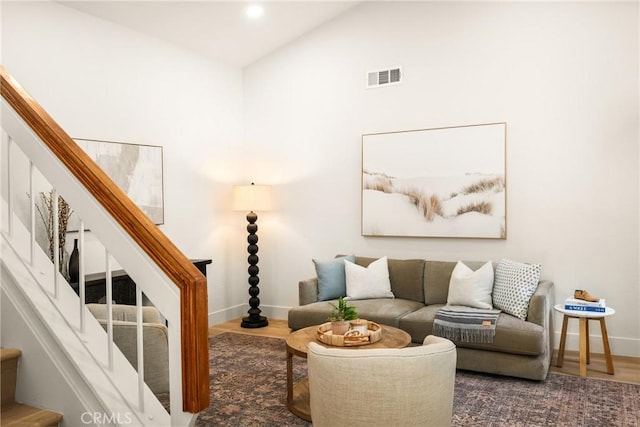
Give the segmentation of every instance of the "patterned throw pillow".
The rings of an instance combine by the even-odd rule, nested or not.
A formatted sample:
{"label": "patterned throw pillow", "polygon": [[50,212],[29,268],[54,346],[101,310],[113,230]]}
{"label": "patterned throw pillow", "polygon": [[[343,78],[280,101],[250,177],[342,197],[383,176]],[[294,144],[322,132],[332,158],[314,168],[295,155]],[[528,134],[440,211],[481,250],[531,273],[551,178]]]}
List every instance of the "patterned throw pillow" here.
{"label": "patterned throw pillow", "polygon": [[492,297],[494,307],[521,319],[526,320],[530,300],[537,288],[540,276],[541,268],[539,264],[526,264],[505,259],[502,259],[497,266],[495,274],[495,280]]}

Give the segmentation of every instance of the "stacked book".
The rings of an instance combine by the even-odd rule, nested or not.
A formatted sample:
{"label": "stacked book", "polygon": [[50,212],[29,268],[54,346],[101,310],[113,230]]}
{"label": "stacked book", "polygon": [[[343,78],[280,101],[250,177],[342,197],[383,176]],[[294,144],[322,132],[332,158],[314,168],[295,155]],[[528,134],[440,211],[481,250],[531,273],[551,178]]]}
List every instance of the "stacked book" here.
{"label": "stacked book", "polygon": [[567,310],[587,312],[606,312],[606,306],[605,299],[599,299],[598,301],[592,302],[579,299],[571,298],[567,298],[565,302],[564,309]]}

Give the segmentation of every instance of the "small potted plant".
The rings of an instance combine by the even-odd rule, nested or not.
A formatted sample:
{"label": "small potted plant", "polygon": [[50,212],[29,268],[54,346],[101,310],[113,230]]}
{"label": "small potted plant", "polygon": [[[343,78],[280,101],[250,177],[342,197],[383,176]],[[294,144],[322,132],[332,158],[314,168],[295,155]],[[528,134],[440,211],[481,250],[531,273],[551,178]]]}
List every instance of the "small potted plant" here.
{"label": "small potted plant", "polygon": [[357,312],[355,307],[347,305],[347,302],[340,296],[337,307],[334,303],[328,303],[334,308],[328,319],[331,323],[333,335],[343,335],[350,329],[350,321],[358,318]]}

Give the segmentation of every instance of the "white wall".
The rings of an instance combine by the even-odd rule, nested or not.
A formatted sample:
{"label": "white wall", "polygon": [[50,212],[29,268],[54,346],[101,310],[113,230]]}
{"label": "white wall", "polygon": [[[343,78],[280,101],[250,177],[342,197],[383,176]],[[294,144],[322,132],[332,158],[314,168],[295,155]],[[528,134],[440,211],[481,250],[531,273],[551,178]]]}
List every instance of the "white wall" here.
{"label": "white wall", "polygon": [[[17,80],[58,122],[73,137],[164,146],[164,170],[165,225],[159,226],[189,258],[213,258],[214,264],[209,266],[209,312],[214,313],[238,303],[227,292],[225,267],[227,252],[229,185],[236,171],[234,155],[241,140],[242,75],[240,70],[213,61],[121,27],[51,2],[2,2],[2,64]],[[104,270],[104,264],[97,263],[92,270]],[[102,262],[103,254],[96,258]]]}
{"label": "white wall", "polygon": [[[403,258],[418,257],[443,260],[508,258],[542,264],[544,277],[555,281],[557,302],[579,287],[606,298],[618,313],[608,320],[613,352],[640,355],[639,278],[638,5],[633,3],[541,3],[373,2],[359,6],[256,63],[242,72],[56,4],[2,2],[2,63],[72,136],[160,145],[165,149],[165,224],[161,227],[189,257],[214,258],[209,270],[209,305],[212,323],[243,314],[247,300],[245,213],[230,212],[230,184],[252,182],[275,185],[275,211],[259,213],[261,307],[268,316],[285,317],[287,308],[297,304],[297,281],[314,275],[311,258],[328,258],[339,252]],[[360,236],[360,136],[364,133],[495,122],[508,122],[508,239],[504,241],[460,239],[373,238]],[[364,90],[365,71],[395,65],[404,66],[404,82],[397,87]]]}
{"label": "white wall", "polygon": [[[315,275],[311,258],[328,258],[340,253],[405,258],[498,260],[503,257],[542,264],[543,277],[554,281],[556,302],[560,302],[577,288],[584,288],[606,300],[618,313],[607,321],[613,353],[640,356],[639,278],[638,3],[374,2],[363,4],[244,70],[244,125],[246,150],[251,153],[245,173],[248,179],[275,185],[277,204],[275,210],[261,215],[261,299],[266,311],[297,304],[297,281]],[[360,203],[361,135],[367,133],[484,123],[507,121],[508,239],[504,241],[461,239],[377,238],[360,236]],[[405,82],[398,86],[365,90],[365,71],[403,65]],[[239,282],[244,266],[241,259],[232,270]],[[555,328],[559,331],[562,319],[557,315]],[[571,324],[572,340],[578,325]],[[596,352],[602,344],[593,339]],[[591,334],[600,334],[595,325]]]}

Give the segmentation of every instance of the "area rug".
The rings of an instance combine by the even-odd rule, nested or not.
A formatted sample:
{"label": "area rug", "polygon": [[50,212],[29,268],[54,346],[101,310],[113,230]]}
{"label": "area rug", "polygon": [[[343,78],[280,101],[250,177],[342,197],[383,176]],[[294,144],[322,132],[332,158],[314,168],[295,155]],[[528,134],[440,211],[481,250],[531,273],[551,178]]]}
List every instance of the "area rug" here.
{"label": "area rug", "polygon": [[[540,382],[461,371],[457,371],[456,377],[452,426],[569,426],[617,426],[638,427],[640,422],[640,385],[582,378],[551,373],[545,381]],[[311,425],[288,411],[286,404],[286,357],[285,340],[232,333],[225,333],[210,338],[210,380],[211,406],[200,414],[196,426],[258,427],[307,426]],[[306,375],[306,360],[294,356],[294,377],[297,382]]]}

